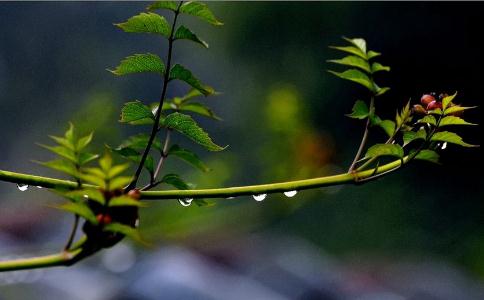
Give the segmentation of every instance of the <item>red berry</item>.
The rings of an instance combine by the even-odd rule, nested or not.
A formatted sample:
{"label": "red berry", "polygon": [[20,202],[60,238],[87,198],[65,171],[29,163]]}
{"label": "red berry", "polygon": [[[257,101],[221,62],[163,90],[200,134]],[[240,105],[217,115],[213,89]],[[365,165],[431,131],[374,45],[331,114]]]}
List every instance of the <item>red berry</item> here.
{"label": "red berry", "polygon": [[422,105],[427,106],[431,103],[431,102],[436,100],[432,95],[428,94],[424,94],[421,98],[421,101]]}
{"label": "red berry", "polygon": [[434,100],[435,101],[430,102],[427,106],[427,110],[434,110],[438,108],[442,109],[442,103],[440,102],[438,102]]}
{"label": "red berry", "polygon": [[112,221],[112,217],[110,215],[106,214],[99,214],[96,216],[96,220],[100,223],[98,224],[110,224]]}
{"label": "red berry", "polygon": [[137,200],[140,199],[141,193],[139,189],[133,189],[128,192],[128,196],[132,198]]}

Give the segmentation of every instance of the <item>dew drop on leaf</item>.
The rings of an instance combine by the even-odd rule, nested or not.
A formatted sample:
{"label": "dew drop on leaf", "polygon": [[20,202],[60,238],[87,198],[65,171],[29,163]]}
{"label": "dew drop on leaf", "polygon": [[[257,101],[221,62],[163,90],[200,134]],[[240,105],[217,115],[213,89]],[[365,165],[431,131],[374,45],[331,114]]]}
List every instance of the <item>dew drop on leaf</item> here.
{"label": "dew drop on leaf", "polygon": [[444,142],[441,147],[442,150],[446,149],[447,145],[447,142]]}
{"label": "dew drop on leaf", "polygon": [[236,197],[231,197],[233,196],[225,198],[229,200],[231,199],[234,199]]}
{"label": "dew drop on leaf", "polygon": [[266,198],[267,194],[256,194],[258,195],[253,195],[254,200],[258,201],[262,201]]}
{"label": "dew drop on leaf", "polygon": [[285,196],[290,198],[295,196],[297,194],[297,190],[291,190],[293,191],[288,191],[284,192],[284,194]]}
{"label": "dew drop on leaf", "polygon": [[178,199],[179,203],[183,206],[186,207],[190,206],[193,200],[193,198],[185,198],[181,199]]}
{"label": "dew drop on leaf", "polygon": [[28,191],[26,190],[30,187],[28,185],[24,184],[17,184],[17,188],[21,191]]}

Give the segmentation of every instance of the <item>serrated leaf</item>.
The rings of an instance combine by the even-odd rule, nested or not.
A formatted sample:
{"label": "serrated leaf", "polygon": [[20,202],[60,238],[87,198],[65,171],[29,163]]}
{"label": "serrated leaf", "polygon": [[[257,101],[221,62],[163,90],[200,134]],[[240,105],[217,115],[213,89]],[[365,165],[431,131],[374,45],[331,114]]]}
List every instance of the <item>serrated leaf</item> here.
{"label": "serrated leaf", "polygon": [[123,188],[131,182],[132,178],[131,176],[120,176],[115,178],[110,181],[109,188],[110,190],[114,190]]}
{"label": "serrated leaf", "polygon": [[[148,143],[150,136],[147,134],[137,134],[139,135],[135,135],[128,138],[120,144],[117,148],[118,149],[128,148],[137,149],[141,149],[141,150],[145,149]],[[152,143],[152,147],[157,150],[162,151],[162,147],[161,143],[158,139],[154,139]]]}
{"label": "serrated leaf", "polygon": [[200,159],[196,154],[189,150],[182,148],[181,147],[177,145],[173,145],[168,151],[168,155],[173,155],[178,158],[188,163],[204,172],[206,172],[210,170]]}
{"label": "serrated leaf", "polygon": [[74,177],[76,178],[80,177],[78,172],[73,164],[67,161],[60,159],[59,160],[55,160],[46,162],[37,162],[40,164],[46,167],[65,173]]}
{"label": "serrated leaf", "polygon": [[453,116],[447,116],[443,118],[442,118],[439,124],[439,127],[447,126],[452,125],[475,125],[477,124],[470,123],[459,117]]}
{"label": "serrated leaf", "polygon": [[422,150],[413,158],[420,160],[428,161],[434,163],[439,163],[439,161],[440,155],[436,152],[432,150],[426,149]]}
{"label": "serrated leaf", "polygon": [[63,146],[49,146],[41,144],[37,144],[40,146],[60,156],[61,157],[66,159],[70,161],[75,164],[77,161],[76,155],[74,154],[73,150]]}
{"label": "serrated leaf", "polygon": [[200,103],[192,102],[188,103],[186,103],[179,106],[178,109],[181,111],[186,111],[191,112],[210,118],[217,120],[223,120],[218,116],[209,108],[205,105]]}
{"label": "serrated leaf", "polygon": [[394,122],[390,120],[383,120],[377,125],[379,126],[383,129],[388,136],[391,137],[395,131],[395,122]]}
{"label": "serrated leaf", "polygon": [[381,71],[390,71],[390,67],[379,64],[381,63],[376,62],[371,65],[371,72],[374,73]]}
{"label": "serrated leaf", "polygon": [[352,46],[330,46],[330,48],[334,49],[348,53],[356,55],[364,59],[367,59],[366,54],[362,52],[359,48]]}
{"label": "serrated leaf", "polygon": [[442,115],[443,111],[439,108],[435,108],[437,109],[430,110],[429,109],[428,114],[433,115],[438,115],[438,116]]}
{"label": "serrated leaf", "polygon": [[147,10],[166,9],[170,10],[174,12],[176,11],[178,7],[178,3],[175,1],[156,1],[148,6],[147,9]]}
{"label": "serrated leaf", "polygon": [[128,19],[126,22],[122,23],[114,24],[126,32],[137,33],[147,33],[158,34],[169,38],[171,29],[170,26],[164,17],[152,12],[146,13],[141,13]]}
{"label": "serrated leaf", "polygon": [[371,51],[368,51],[367,55],[368,59],[372,59],[373,58],[381,55],[381,53],[370,50]]}
{"label": "serrated leaf", "polygon": [[210,24],[218,26],[223,25],[223,23],[216,19],[214,15],[207,6],[208,5],[198,2],[186,2],[181,5],[181,6],[179,11],[182,13],[194,16],[199,18],[204,21],[208,22]]}
{"label": "serrated leaf", "polygon": [[368,73],[372,72],[371,71],[370,67],[367,61],[357,56],[350,55],[352,56],[347,56],[341,59],[328,60],[328,62],[355,67],[357,67],[367,72]]}
{"label": "serrated leaf", "polygon": [[359,49],[360,49],[362,53],[366,53],[367,48],[366,46],[366,42],[364,39],[360,38],[352,38],[354,39],[343,37],[343,39],[355,46]]}
{"label": "serrated leaf", "polygon": [[129,102],[125,103],[122,109],[121,114],[120,122],[132,124],[136,125],[145,124],[152,124],[154,121],[154,116],[150,108],[139,101]]}
{"label": "serrated leaf", "polygon": [[369,158],[385,156],[390,156],[399,158],[403,158],[404,154],[403,148],[399,145],[395,144],[376,144],[369,148],[366,153],[365,158]]}
{"label": "serrated leaf", "polygon": [[403,145],[405,146],[412,142],[413,141],[423,139],[421,140],[425,140],[427,136],[426,131],[423,129],[421,129],[416,132],[412,131],[407,131],[403,132],[403,139],[404,143]]}
{"label": "serrated leaf", "polygon": [[444,112],[444,115],[448,115],[454,113],[466,110],[475,108],[478,106],[467,107],[463,107],[459,105],[455,105],[453,106],[447,107]]}
{"label": "serrated leaf", "polygon": [[84,152],[79,154],[79,165],[82,166],[98,158],[100,156],[96,154],[86,153]]}
{"label": "serrated leaf", "polygon": [[123,234],[124,235],[142,244],[147,245],[147,244],[142,238],[139,232],[136,228],[131,227],[131,226],[119,223],[109,223],[111,224],[104,225],[103,230],[105,231]]}
{"label": "serrated leaf", "polygon": [[407,103],[401,111],[396,113],[396,127],[399,128],[406,123],[408,123],[411,119],[410,101],[407,102]]}
{"label": "serrated leaf", "polygon": [[456,91],[453,95],[447,96],[442,99],[442,109],[445,110],[447,108],[450,103],[452,103],[453,99],[457,96],[457,92]]}
{"label": "serrated leaf", "polygon": [[93,137],[93,133],[91,132],[90,134],[81,138],[77,141],[77,147],[76,147],[78,151],[81,151],[87,146],[91,143]]}
{"label": "serrated leaf", "polygon": [[161,182],[164,183],[171,185],[178,189],[183,190],[189,189],[190,187],[187,183],[180,178],[177,174],[167,174],[162,178]]}
{"label": "serrated leaf", "polygon": [[436,132],[431,138],[431,141],[447,142],[465,147],[479,147],[476,145],[472,145],[464,142],[462,138],[458,135],[455,133],[447,131]]}
{"label": "serrated leaf", "polygon": [[69,202],[61,205],[53,206],[55,208],[73,213],[85,219],[96,226],[98,224],[98,222],[95,215],[87,205],[80,203]]}
{"label": "serrated leaf", "polygon": [[207,43],[198,37],[198,36],[185,26],[181,25],[177,30],[175,33],[174,38],[177,40],[183,39],[192,41],[201,45],[206,48],[208,48],[209,47]]}
{"label": "serrated leaf", "polygon": [[436,124],[436,120],[434,116],[430,115],[427,115],[425,116],[416,122],[419,123],[427,123],[435,126]]}
{"label": "serrated leaf", "polygon": [[206,96],[210,95],[214,93],[214,90],[209,88],[201,83],[189,70],[182,66],[176,63],[170,71],[170,80],[175,79],[177,79],[185,82],[194,88],[198,90],[203,94]]}
{"label": "serrated leaf", "polygon": [[130,206],[139,207],[144,207],[148,206],[144,203],[130,197],[126,195],[122,195],[122,196],[111,198],[108,204],[109,207]]}
{"label": "serrated leaf", "polygon": [[119,76],[126,75],[134,73],[151,72],[158,73],[161,75],[165,72],[165,66],[163,62],[159,56],[149,53],[144,54],[136,54],[129,56],[122,60],[115,70],[107,70],[112,73]]}
{"label": "serrated leaf", "polygon": [[163,121],[163,126],[173,129],[181,133],[202,146],[211,151],[220,151],[225,148],[215,144],[209,136],[190,116],[176,112],[167,116]]}
{"label": "serrated leaf", "polygon": [[369,115],[369,111],[368,107],[365,102],[361,100],[357,100],[354,105],[352,109],[352,112],[353,113],[345,115],[351,118],[362,119],[366,119]]}
{"label": "serrated leaf", "polygon": [[358,83],[362,85],[368,89],[373,92],[374,91],[374,87],[371,81],[367,75],[360,71],[356,69],[350,69],[343,72],[338,72],[332,71],[330,70],[329,72],[343,79],[351,81]]}

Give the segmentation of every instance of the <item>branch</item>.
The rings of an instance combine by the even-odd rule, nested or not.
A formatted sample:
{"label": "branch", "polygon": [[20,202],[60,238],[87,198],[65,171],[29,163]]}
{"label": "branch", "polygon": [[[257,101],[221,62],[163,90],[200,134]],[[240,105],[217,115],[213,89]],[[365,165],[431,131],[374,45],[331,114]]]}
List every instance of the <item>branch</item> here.
{"label": "branch", "polygon": [[361,156],[364,149],[365,148],[368,137],[370,124],[371,122],[371,115],[373,114],[374,106],[374,98],[372,95],[370,102],[370,108],[369,106],[370,115],[368,116],[361,142],[353,161],[348,170],[348,173],[350,173],[354,170],[357,163]]}
{"label": "branch", "polygon": [[[181,190],[151,191],[141,191],[141,199],[151,200],[158,199],[163,200],[186,198],[224,198],[248,195],[277,193],[286,191],[310,189],[344,184],[359,183],[359,180],[367,179],[385,172],[397,170],[402,163],[400,159],[381,166],[376,169],[371,169],[359,172],[346,173],[342,174],[309,179],[266,184],[234,187],[211,189]],[[77,183],[70,181],[23,174],[0,170],[0,180],[14,183],[25,184],[50,188],[56,187],[65,188],[75,188]],[[408,156],[402,159],[405,164],[410,160]]]}

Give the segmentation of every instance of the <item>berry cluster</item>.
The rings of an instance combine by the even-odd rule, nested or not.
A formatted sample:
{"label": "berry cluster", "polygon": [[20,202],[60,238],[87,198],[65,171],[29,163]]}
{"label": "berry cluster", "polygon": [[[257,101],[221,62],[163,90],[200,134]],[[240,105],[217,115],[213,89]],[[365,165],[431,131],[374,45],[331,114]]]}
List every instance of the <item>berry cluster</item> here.
{"label": "berry cluster", "polygon": [[[417,114],[424,115],[429,113],[429,111],[433,111],[437,109],[442,109],[442,101],[444,98],[449,96],[448,94],[444,93],[442,93],[437,96],[435,92],[431,92],[433,93],[423,95],[420,100],[421,104],[417,104],[413,106],[413,112]],[[449,114],[452,115],[458,116],[462,114],[462,110],[457,112]],[[453,106],[457,106],[455,104],[451,103],[450,102],[449,107]]]}

